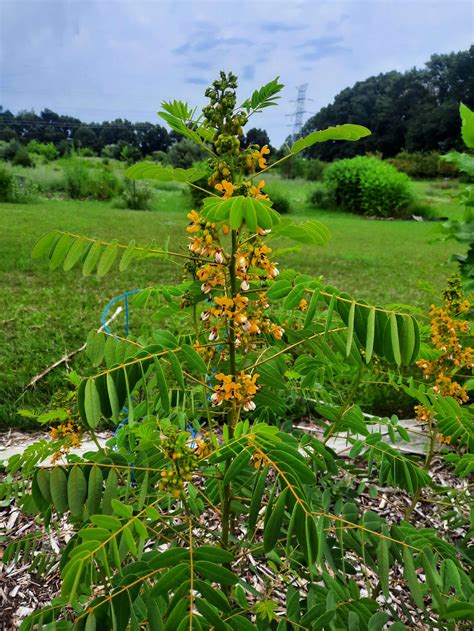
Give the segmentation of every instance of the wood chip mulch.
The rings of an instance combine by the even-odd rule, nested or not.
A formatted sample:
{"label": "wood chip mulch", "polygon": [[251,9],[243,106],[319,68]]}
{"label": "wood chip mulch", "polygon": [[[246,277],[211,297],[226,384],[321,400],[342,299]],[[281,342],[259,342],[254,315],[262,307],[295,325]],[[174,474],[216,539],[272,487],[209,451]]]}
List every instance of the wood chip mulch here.
{"label": "wood chip mulch", "polygon": [[[14,503],[7,503],[6,499],[0,506],[0,631],[12,631],[18,629],[22,620],[35,610],[49,603],[60,591],[59,552],[74,533],[65,518],[58,528],[48,533],[42,532],[34,517],[22,514]],[[454,542],[466,535],[465,525],[455,527],[446,520],[446,511],[453,510],[467,517],[469,501],[464,502],[462,507],[456,506],[455,501],[444,493],[438,497],[428,488],[412,514],[411,523],[417,527],[434,528],[440,536]],[[388,488],[379,488],[376,497],[370,497],[369,488],[377,482],[369,481],[367,488],[357,499],[361,511],[372,510],[384,517],[389,524],[401,522],[411,497],[405,492]],[[392,596],[390,605],[410,629],[428,629],[417,621],[417,613],[407,596],[400,566],[394,566],[391,571],[391,586]],[[268,593],[269,582],[275,586],[272,596],[284,603],[284,587],[268,567],[263,568],[258,560],[250,557],[238,565],[246,578],[260,593]],[[442,487],[465,493],[468,501],[470,493],[468,481],[457,478],[446,467],[442,459],[438,457],[433,462],[431,474],[434,483]],[[3,561],[7,544],[13,541],[20,541],[29,536],[35,541],[34,549],[25,560],[22,553],[7,562]],[[31,569],[34,559],[40,552],[48,554],[48,566],[38,574]],[[358,578],[360,585],[365,590],[362,567]],[[209,514],[206,521],[209,528],[216,516]],[[354,489],[362,481],[358,479],[353,481]],[[0,485],[4,477],[0,472]],[[256,565],[259,573],[253,571]]]}

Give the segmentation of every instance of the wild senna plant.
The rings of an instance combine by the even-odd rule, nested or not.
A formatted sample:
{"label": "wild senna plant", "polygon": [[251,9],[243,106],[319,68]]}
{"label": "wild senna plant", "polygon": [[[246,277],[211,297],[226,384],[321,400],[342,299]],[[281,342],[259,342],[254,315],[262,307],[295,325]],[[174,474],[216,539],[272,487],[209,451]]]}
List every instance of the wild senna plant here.
{"label": "wild senna plant", "polygon": [[[316,629],[406,629],[413,622],[451,628],[472,613],[472,589],[461,548],[432,531],[407,522],[393,523],[359,506],[348,479],[357,479],[362,465],[351,462],[367,463],[366,475],[377,474],[379,485],[400,488],[412,494],[431,485],[429,475],[418,463],[382,440],[350,397],[341,402],[333,384],[355,372],[360,374],[376,355],[393,363],[393,371],[416,362],[420,344],[418,324],[411,315],[371,306],[306,275],[280,270],[273,242],[286,237],[306,245],[326,245],[329,231],[316,220],[298,224],[279,219],[266,192],[263,176],[270,168],[268,146],[241,147],[243,128],[250,117],[275,104],[282,86],[274,79],[237,107],[235,75],[222,73],[206,94],[210,101],[200,116],[184,102],[163,103],[162,118],[176,131],[200,145],[209,155],[209,172],[198,167],[182,170],[144,162],[128,168],[129,178],[184,182],[193,188],[208,172],[208,186],[201,207],[189,210],[186,248],[179,250],[102,241],[58,231],[47,234],[35,245],[33,256],[48,255],[50,267],[69,269],[81,262],[84,274],[106,275],[121,251],[120,270],[144,258],[182,260],[187,278],[180,284],[146,289],[137,300],[156,299],[172,317],[168,329],[154,330],[151,339],[92,333],[86,349],[96,373],[82,380],[78,389],[78,412],[90,434],[107,418],[120,425],[115,441],[81,457],[66,454],[60,465],[34,466],[58,446],[43,441],[10,462],[9,473],[32,478],[31,493],[18,498],[24,510],[34,512],[47,529],[66,513],[75,533],[61,553],[62,594],[27,618],[21,629],[179,630]],[[292,144],[284,161],[318,141],[356,140],[371,132],[357,125],[343,125],[312,133]],[[291,408],[311,397],[324,436],[321,440],[291,427]],[[394,568],[412,607],[398,608],[393,601],[390,568]],[[349,460],[340,459],[327,444],[332,435],[344,435],[352,449]],[[15,542],[7,551],[7,558],[24,556],[25,548]],[[469,437],[467,431],[451,434],[462,451]],[[379,420],[389,425],[394,439],[398,428],[387,419]]]}

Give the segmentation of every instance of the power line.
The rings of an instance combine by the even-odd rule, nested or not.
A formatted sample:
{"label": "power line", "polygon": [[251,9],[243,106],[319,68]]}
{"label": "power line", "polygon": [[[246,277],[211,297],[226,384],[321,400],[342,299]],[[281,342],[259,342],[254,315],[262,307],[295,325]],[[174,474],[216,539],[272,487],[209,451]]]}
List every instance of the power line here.
{"label": "power line", "polygon": [[306,100],[313,100],[311,99],[307,99],[306,94],[308,86],[308,82],[297,87],[297,99],[290,101],[296,103],[296,109],[292,114],[288,114],[289,117],[294,117],[294,121],[292,125],[293,129],[292,135],[294,140],[295,140],[300,136],[303,125],[303,115],[309,112],[305,108]]}

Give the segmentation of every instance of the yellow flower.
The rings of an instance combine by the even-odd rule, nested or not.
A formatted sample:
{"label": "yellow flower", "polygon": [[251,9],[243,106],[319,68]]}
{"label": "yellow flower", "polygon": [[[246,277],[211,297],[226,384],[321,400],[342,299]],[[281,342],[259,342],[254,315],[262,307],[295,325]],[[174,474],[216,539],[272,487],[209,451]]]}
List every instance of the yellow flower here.
{"label": "yellow flower", "polygon": [[268,199],[268,195],[264,193],[263,193],[262,189],[264,188],[265,184],[265,180],[260,180],[256,186],[252,186],[250,189],[250,193],[254,198],[259,199]]}
{"label": "yellow flower", "polygon": [[264,169],[267,165],[266,164],[266,160],[265,156],[269,154],[270,152],[268,145],[264,145],[259,151],[255,151],[252,153],[252,157],[256,160],[258,161],[258,166],[259,164],[260,169]]}
{"label": "yellow flower", "polygon": [[235,189],[234,185],[226,180],[222,180],[221,183],[219,183],[215,185],[215,189],[221,192],[223,192],[223,199],[227,199],[231,197]]}

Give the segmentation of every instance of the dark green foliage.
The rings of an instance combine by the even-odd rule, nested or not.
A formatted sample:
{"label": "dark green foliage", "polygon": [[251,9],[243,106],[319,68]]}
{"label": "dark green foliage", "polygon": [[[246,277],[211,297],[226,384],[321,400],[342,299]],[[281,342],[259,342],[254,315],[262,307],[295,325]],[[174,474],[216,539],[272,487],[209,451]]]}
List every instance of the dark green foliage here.
{"label": "dark green foliage", "polygon": [[318,181],[322,179],[327,164],[317,159],[307,159],[295,156],[284,162],[277,167],[282,176],[290,179],[297,178],[302,178],[311,181]]}
{"label": "dark green foliage", "polygon": [[272,206],[274,210],[281,214],[287,214],[291,211],[291,207],[290,200],[285,195],[280,192],[274,192],[271,196],[272,202]]}
{"label": "dark green foliage", "polygon": [[341,91],[335,98],[333,103],[323,108],[304,125],[303,133],[307,133],[349,120],[353,120],[372,129],[373,135],[357,143],[334,143],[315,146],[308,151],[309,156],[330,160],[378,151],[385,157],[394,156],[404,149],[411,152],[444,151],[460,147],[458,109],[460,100],[474,108],[474,86],[472,69],[474,65],[474,45],[469,50],[441,55],[433,55],[423,68],[409,70],[403,73],[392,71],[371,77]]}
{"label": "dark green foliage", "polygon": [[10,170],[4,165],[0,165],[0,201],[6,202],[11,201],[13,190],[13,176]]}
{"label": "dark green foliage", "polygon": [[25,147],[21,146],[17,150],[15,154],[12,159],[12,165],[17,166],[29,167],[33,166],[33,161],[28,151]]}
{"label": "dark green foliage", "polygon": [[125,183],[125,188],[120,198],[116,202],[116,207],[125,208],[133,210],[149,210],[153,196],[153,192],[147,185],[139,183],[139,184],[132,180],[131,182],[127,181]]}
{"label": "dark green foliage", "polygon": [[386,161],[391,164],[400,171],[405,173],[409,176],[415,178],[424,178],[429,179],[441,177],[455,177],[459,176],[459,171],[456,166],[443,160],[441,154],[437,152],[427,152],[429,153],[403,151]]}
{"label": "dark green foliage", "polygon": [[189,139],[185,138],[172,145],[168,152],[168,160],[171,165],[176,168],[182,168],[186,169],[192,167],[194,162],[203,160],[206,154],[202,149]]}
{"label": "dark green foliage", "polygon": [[409,177],[399,172],[392,166],[376,158],[359,156],[355,158],[342,160],[333,163],[325,170],[324,181],[329,195],[334,201],[337,208],[357,214],[379,217],[394,217],[401,218],[411,215],[411,205],[414,199],[410,189]]}
{"label": "dark green foliage", "polygon": [[84,161],[74,158],[72,158],[66,165],[64,170],[65,174],[65,191],[68,196],[73,199],[82,199],[91,198],[101,200],[107,200],[111,199],[121,192],[123,187],[119,179],[114,175],[112,171],[105,167],[92,171]]}

